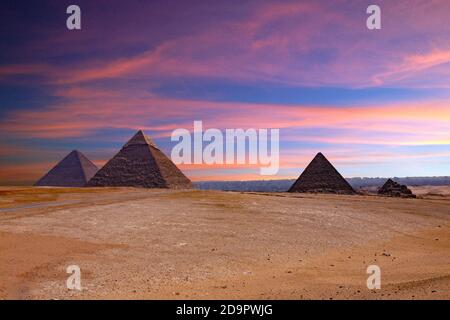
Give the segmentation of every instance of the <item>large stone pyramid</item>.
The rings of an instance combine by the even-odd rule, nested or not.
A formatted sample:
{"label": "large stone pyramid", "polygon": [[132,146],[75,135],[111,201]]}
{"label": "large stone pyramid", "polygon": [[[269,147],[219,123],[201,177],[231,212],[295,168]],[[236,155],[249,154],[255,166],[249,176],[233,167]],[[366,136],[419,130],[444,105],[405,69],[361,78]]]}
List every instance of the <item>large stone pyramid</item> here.
{"label": "large stone pyramid", "polygon": [[91,161],[80,152],[75,150],[70,153],[37,182],[36,181],[35,186],[47,186],[70,187],[82,187],[94,176],[98,169]]}
{"label": "large stone pyramid", "polygon": [[142,131],[138,131],[122,148],[110,161],[106,163],[88,183],[87,186],[94,187],[112,186],[121,187],[167,188],[181,189],[192,188],[192,183],[163,152],[159,150],[156,146]]}
{"label": "large stone pyramid", "polygon": [[299,192],[322,193],[349,194],[354,194],[355,192],[351,186],[325,157],[322,153],[318,153],[287,192]]}

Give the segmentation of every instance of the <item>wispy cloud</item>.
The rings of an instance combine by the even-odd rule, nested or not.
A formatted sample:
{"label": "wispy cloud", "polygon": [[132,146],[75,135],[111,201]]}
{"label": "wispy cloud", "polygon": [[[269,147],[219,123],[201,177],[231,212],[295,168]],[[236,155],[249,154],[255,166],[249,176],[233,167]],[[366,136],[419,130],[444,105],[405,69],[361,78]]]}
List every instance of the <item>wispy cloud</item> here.
{"label": "wispy cloud", "polygon": [[[58,85],[63,85],[114,79],[140,79],[144,80],[179,77],[201,77],[229,79],[235,81],[272,83],[308,86],[327,86],[366,87],[383,85],[400,86],[410,83],[411,77],[449,62],[449,43],[441,40],[448,35],[443,23],[439,6],[448,7],[446,3],[440,2],[431,7],[418,0],[407,7],[421,7],[430,17],[418,19],[416,14],[397,16],[405,2],[398,4],[385,3],[383,11],[386,15],[386,31],[371,34],[364,26],[364,19],[355,14],[356,8],[350,10],[343,5],[341,10],[325,1],[291,2],[263,2],[251,10],[243,17],[211,23],[209,27],[191,34],[182,35],[174,39],[166,39],[143,50],[139,53],[125,53],[120,57],[105,58],[96,57],[71,64],[69,73],[65,64],[58,66],[50,64],[37,65],[29,64],[2,67],[3,77],[20,74],[40,74],[47,77],[49,82]],[[414,86],[442,87],[442,69],[448,78],[449,68],[445,67],[429,77],[414,79]],[[414,24],[414,30],[390,23],[397,20],[402,24]],[[103,37],[91,30],[90,38]],[[420,33],[420,26],[428,31],[425,35]]]}
{"label": "wispy cloud", "polygon": [[[163,1],[115,3],[123,23],[118,24],[114,12],[105,10],[93,3],[89,3],[89,15],[85,15],[83,32],[71,33],[36,27],[39,35],[26,43],[28,32],[23,37],[24,41],[6,41],[0,65],[0,83],[9,85],[1,94],[0,133],[6,147],[0,151],[4,165],[20,166],[15,159],[30,159],[39,154],[34,163],[50,162],[60,154],[48,153],[46,157],[28,146],[35,144],[42,149],[76,139],[98,144],[99,151],[105,148],[98,140],[119,146],[133,130],[144,129],[168,149],[170,132],[179,127],[191,129],[193,120],[203,120],[205,127],[226,128],[281,128],[282,152],[287,153],[281,160],[285,169],[300,166],[319,148],[327,148],[338,163],[356,165],[357,159],[345,158],[340,151],[357,152],[362,145],[373,149],[384,148],[417,147],[417,156],[423,155],[422,147],[449,148],[450,98],[447,92],[450,79],[450,45],[448,41],[448,16],[450,2],[443,0],[380,1],[383,11],[383,29],[373,33],[365,28],[365,3],[360,1],[261,1],[242,3],[230,0],[190,4],[182,2],[174,8]],[[411,98],[385,99],[374,95],[357,105],[343,97],[339,104],[333,101],[325,106],[318,102],[285,104],[283,99],[253,103],[227,87],[220,89],[233,99],[212,102],[202,84],[216,81],[242,85],[246,88],[263,87],[269,92],[284,88],[344,88],[348,90],[367,88],[404,88],[412,90],[427,88],[438,90],[440,94],[415,101]],[[236,167],[233,174],[221,166],[214,168],[185,168],[195,175],[212,178],[227,174],[242,178],[257,177],[247,168]],[[172,83],[196,83],[203,89],[185,99],[177,95]],[[19,91],[29,87],[46,97],[24,99],[22,94],[9,95],[9,88],[19,82]],[[370,156],[380,162],[388,162],[394,157],[408,156],[397,150],[393,155]],[[102,164],[112,151],[95,154]],[[158,89],[165,86],[169,88],[164,96],[158,95]],[[440,152],[429,153],[430,158],[444,157]],[[39,170],[31,164],[21,172]],[[369,160],[359,156],[360,165],[367,164]],[[114,136],[105,133],[116,132]]]}
{"label": "wispy cloud", "polygon": [[[446,51],[438,50],[434,50],[426,54],[419,55],[415,54],[405,57],[402,63],[392,66],[391,70],[374,76],[374,83],[378,85],[393,83],[413,77],[438,66],[443,66],[438,71],[438,75],[445,77],[447,83],[442,82],[439,86],[450,88],[448,84],[448,80],[450,77],[450,50]],[[424,84],[422,85],[425,87],[428,85]]]}

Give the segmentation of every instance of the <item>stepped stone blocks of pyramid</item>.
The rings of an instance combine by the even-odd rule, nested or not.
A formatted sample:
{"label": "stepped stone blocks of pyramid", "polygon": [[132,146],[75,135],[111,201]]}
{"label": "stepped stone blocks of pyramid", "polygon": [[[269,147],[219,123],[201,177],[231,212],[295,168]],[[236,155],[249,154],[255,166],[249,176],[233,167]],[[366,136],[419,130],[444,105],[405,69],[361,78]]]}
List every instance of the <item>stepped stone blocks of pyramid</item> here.
{"label": "stepped stone blocks of pyramid", "polygon": [[108,186],[117,187],[132,187],[186,189],[192,188],[192,183],[176,166],[142,131],[138,131],[122,148],[110,161],[106,163],[88,183],[87,186],[92,187],[104,187]]}
{"label": "stepped stone blocks of pyramid", "polygon": [[325,157],[322,153],[318,153],[305,169],[298,179],[294,183],[288,191],[289,192],[314,193],[352,194],[356,194],[354,190],[351,186],[334,167]]}
{"label": "stepped stone blocks of pyramid", "polygon": [[89,159],[80,152],[75,150],[70,153],[46,174],[39,180],[35,184],[35,186],[45,186],[68,187],[83,187],[94,176],[98,169]]}
{"label": "stepped stone blocks of pyramid", "polygon": [[406,185],[402,185],[396,182],[391,179],[388,179],[384,185],[378,190],[378,194],[380,195],[393,197],[412,198],[416,198],[416,196],[412,192]]}

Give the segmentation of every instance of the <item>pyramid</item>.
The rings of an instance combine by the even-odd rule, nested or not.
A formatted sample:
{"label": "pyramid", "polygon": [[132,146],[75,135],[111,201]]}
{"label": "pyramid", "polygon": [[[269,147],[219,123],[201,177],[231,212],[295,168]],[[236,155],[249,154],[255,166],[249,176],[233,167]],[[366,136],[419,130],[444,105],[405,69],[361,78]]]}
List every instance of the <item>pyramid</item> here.
{"label": "pyramid", "polygon": [[183,189],[188,188],[192,188],[192,183],[176,166],[142,131],[138,131],[122,148],[111,160],[106,163],[88,183],[87,186],[94,187],[102,187],[106,186],[125,187],[164,188]]}
{"label": "pyramid", "polygon": [[75,150],[70,153],[46,174],[39,180],[35,184],[35,186],[48,186],[71,187],[82,187],[94,176],[98,169],[91,161],[80,152]]}
{"label": "pyramid", "polygon": [[393,197],[412,198],[416,198],[416,197],[412,192],[410,189],[408,189],[406,185],[402,185],[396,182],[391,179],[388,179],[384,185],[378,190],[378,194],[381,195]]}
{"label": "pyramid", "polygon": [[305,169],[300,176],[287,192],[299,192],[322,193],[349,194],[354,194],[355,192],[351,186],[325,157],[320,151]]}

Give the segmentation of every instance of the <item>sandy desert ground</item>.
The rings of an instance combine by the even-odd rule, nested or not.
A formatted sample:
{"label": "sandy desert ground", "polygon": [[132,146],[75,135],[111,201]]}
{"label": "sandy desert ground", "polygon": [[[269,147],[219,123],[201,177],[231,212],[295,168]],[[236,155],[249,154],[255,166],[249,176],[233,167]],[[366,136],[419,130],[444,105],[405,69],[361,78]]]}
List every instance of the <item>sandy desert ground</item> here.
{"label": "sandy desert ground", "polygon": [[[220,298],[233,299],[450,299],[450,187],[416,189],[420,199],[396,199],[373,196],[348,196],[272,193],[246,193],[190,190],[182,191],[115,188],[93,189],[2,187],[0,191],[0,299],[206,299]],[[81,267],[83,291],[66,289],[66,267],[73,264]],[[381,290],[369,290],[366,286],[366,267],[372,264],[380,265],[381,273]]]}

